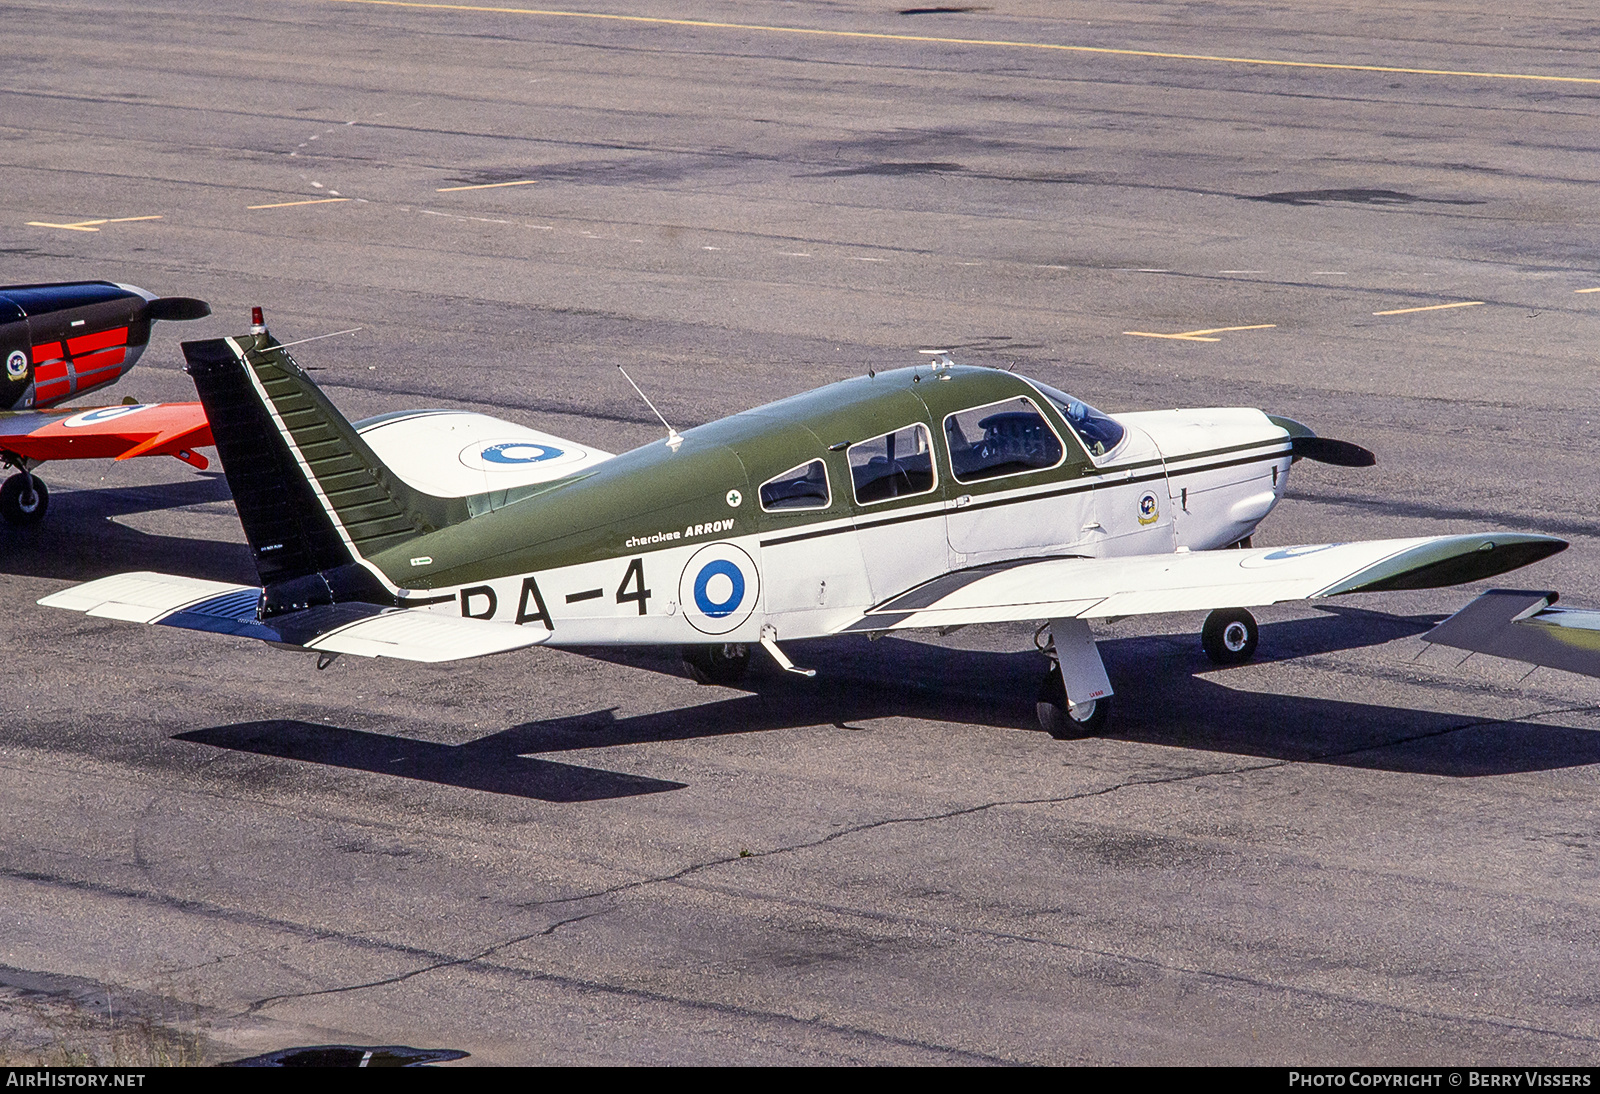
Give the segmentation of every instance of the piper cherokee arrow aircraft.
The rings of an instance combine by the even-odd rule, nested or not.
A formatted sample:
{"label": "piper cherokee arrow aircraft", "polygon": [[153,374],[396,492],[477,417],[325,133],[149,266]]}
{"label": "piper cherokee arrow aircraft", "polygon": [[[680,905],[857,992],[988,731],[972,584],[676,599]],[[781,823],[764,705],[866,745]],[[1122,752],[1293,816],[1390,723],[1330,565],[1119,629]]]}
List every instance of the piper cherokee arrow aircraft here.
{"label": "piper cherokee arrow aircraft", "polygon": [[1143,614],[1211,610],[1201,637],[1210,657],[1226,664],[1252,656],[1259,634],[1248,606],[1369,591],[1422,588],[1472,581],[1529,564],[1567,546],[1548,536],[1494,533],[1252,549],[1248,537],[1282,497],[1292,462],[1305,458],[1366,465],[1370,452],[1250,408],[1106,414],[1050,386],[1002,371],[938,362],[850,379],[695,428],[616,456],[478,415],[433,411],[348,424],[283,347],[258,323],[252,334],[183,344],[262,582],[257,588],[146,572],[111,576],[44,597],[39,603],[106,617],[256,638],[318,652],[441,662],[533,646],[660,645],[682,647],[688,671],[703,683],[737,681],[758,644],[784,669],[798,672],[779,641],[1008,621],[1043,621],[1036,641],[1049,660],[1037,707],[1042,724],[1057,736],[1085,735],[1104,726],[1112,691],[1088,622]]}
{"label": "piper cherokee arrow aircraft", "polygon": [[0,488],[0,518],[21,526],[42,520],[48,507],[48,490],[32,471],[46,460],[172,455],[204,470],[208,461],[192,450],[212,443],[202,407],[198,403],[141,405],[129,399],[123,406],[44,409],[114,383],[132,367],[148,344],[153,320],[193,320],[211,314],[205,301],[179,297],[160,298],[134,286],[94,281],[0,287],[0,357],[5,363],[0,382],[0,463],[17,470]]}

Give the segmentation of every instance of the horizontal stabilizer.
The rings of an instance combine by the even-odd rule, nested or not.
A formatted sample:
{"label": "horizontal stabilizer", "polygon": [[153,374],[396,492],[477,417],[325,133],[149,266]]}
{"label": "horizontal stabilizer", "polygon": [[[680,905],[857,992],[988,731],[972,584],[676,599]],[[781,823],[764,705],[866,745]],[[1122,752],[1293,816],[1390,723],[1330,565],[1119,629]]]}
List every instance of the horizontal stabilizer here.
{"label": "horizontal stabilizer", "polygon": [[1097,619],[1237,607],[1241,608],[1360,592],[1433,587],[1489,578],[1563,550],[1567,542],[1551,537],[1511,533],[1488,534],[1107,558],[1060,558],[998,564],[944,575],[881,603],[845,629],[854,632],[954,626],[977,623],[1070,618]]}
{"label": "horizontal stabilizer", "polygon": [[146,572],[116,575],[67,589],[39,600],[41,605],[79,611],[95,616],[245,637],[327,653],[338,653],[432,663],[483,656],[539,644],[548,637],[549,631],[417,609],[399,609],[358,602],[319,605],[257,619],[260,588]]}
{"label": "horizontal stabilizer", "polygon": [[1473,601],[1422,637],[1427,642],[1592,676],[1600,676],[1600,611],[1551,607],[1558,595],[1554,592],[1491,590]]}

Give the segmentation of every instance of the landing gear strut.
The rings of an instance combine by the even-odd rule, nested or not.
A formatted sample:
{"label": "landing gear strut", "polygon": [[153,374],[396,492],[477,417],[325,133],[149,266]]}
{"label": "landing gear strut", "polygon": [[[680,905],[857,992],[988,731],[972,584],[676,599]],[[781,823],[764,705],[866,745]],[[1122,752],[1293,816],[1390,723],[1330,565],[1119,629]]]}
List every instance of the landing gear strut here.
{"label": "landing gear strut", "polygon": [[750,662],[750,647],[744,643],[718,643],[709,645],[685,647],[682,652],[682,660],[686,673],[699,684],[729,686],[739,682],[747,673]]}
{"label": "landing gear strut", "polygon": [[24,468],[0,485],[0,518],[15,526],[26,526],[38,523],[44,517],[48,507],[49,494],[44,482],[34,476]]}
{"label": "landing gear strut", "polygon": [[1253,615],[1244,609],[1219,609],[1209,614],[1202,628],[1201,638],[1204,651],[1213,662],[1224,665],[1239,664],[1249,661],[1255,653],[1259,638],[1259,627]]}

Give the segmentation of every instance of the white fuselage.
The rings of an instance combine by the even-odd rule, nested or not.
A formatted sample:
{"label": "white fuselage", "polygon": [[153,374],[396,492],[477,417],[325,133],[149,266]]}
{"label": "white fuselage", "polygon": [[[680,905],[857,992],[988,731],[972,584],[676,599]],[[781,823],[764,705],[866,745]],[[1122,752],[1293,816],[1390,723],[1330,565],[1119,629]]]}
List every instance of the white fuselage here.
{"label": "white fuselage", "polygon": [[629,543],[613,558],[487,581],[473,586],[427,591],[432,610],[546,629],[548,645],[751,643],[770,626],[781,640],[836,634],[874,605],[952,571],[1052,556],[1112,557],[1215,550],[1248,538],[1284,493],[1291,457],[1288,434],[1256,409],[1201,409],[1116,415],[1127,434],[1087,475],[972,497],[948,474],[924,504],[898,508],[887,516],[864,506],[848,516],[759,533],[753,514],[757,499],[731,491],[726,510],[657,542]]}

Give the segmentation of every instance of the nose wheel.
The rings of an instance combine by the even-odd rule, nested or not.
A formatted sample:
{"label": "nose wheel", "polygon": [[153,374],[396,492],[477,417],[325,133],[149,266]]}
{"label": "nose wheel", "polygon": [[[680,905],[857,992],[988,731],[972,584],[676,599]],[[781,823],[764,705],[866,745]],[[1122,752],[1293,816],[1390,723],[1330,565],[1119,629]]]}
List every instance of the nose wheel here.
{"label": "nose wheel", "polygon": [[0,517],[13,526],[28,526],[38,523],[45,515],[48,507],[49,495],[44,482],[25,470],[9,477],[0,488]]}
{"label": "nose wheel", "polygon": [[1204,652],[1214,663],[1225,665],[1241,664],[1250,660],[1256,651],[1259,638],[1259,627],[1252,613],[1242,609],[1219,609],[1209,614],[1202,628],[1201,639]]}

